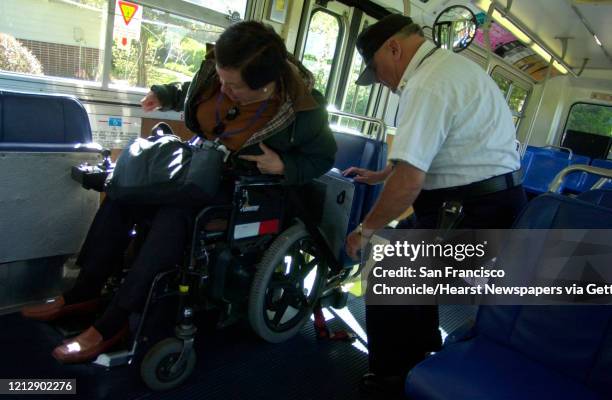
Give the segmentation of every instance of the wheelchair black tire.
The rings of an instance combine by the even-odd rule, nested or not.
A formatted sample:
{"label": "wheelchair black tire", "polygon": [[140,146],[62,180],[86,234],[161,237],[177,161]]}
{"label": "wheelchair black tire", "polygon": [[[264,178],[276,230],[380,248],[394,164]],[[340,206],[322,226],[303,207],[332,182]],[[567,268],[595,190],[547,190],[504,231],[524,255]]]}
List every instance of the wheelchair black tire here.
{"label": "wheelchair black tire", "polygon": [[[300,303],[301,306],[294,317],[289,322],[283,323],[278,322],[283,329],[274,329],[268,320],[266,304],[267,304],[268,288],[274,273],[279,267],[292,247],[306,245],[315,247],[314,242],[305,228],[301,223],[297,223],[282,233],[273,241],[271,246],[267,249],[257,267],[257,271],[252,282],[249,296],[248,313],[250,325],[256,334],[266,341],[273,343],[279,343],[287,340],[297,334],[305,322],[309,320],[314,306],[322,293],[327,275],[327,267],[319,254],[315,255],[318,262],[315,267],[317,270],[310,293],[302,295],[309,301]],[[301,283],[299,288],[303,294],[304,289]]]}
{"label": "wheelchair black tire", "polygon": [[183,347],[182,341],[176,338],[167,338],[155,344],[147,353],[141,362],[140,369],[141,378],[150,389],[157,391],[162,391],[171,389],[183,383],[191,374],[195,368],[196,360],[195,350],[191,349],[186,362],[180,370],[173,374],[168,373],[166,368],[178,359]]}

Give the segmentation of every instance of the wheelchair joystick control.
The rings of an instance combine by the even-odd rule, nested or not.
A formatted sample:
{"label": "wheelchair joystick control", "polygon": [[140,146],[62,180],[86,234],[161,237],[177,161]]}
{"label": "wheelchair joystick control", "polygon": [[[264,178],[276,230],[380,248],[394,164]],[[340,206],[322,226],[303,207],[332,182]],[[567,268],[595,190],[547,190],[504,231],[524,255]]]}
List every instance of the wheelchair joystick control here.
{"label": "wheelchair joystick control", "polygon": [[78,166],[73,166],[71,170],[71,175],[72,179],[80,183],[83,188],[88,189],[92,189],[99,192],[103,192],[106,178],[113,169],[114,167],[110,156],[112,152],[108,149],[104,149],[100,152],[103,158],[101,162],[94,166],[84,163]]}
{"label": "wheelchair joystick control", "polygon": [[106,148],[102,150],[101,154],[103,158],[103,160],[101,164],[100,165],[101,169],[106,170],[110,169],[111,167],[111,160],[110,155],[111,157],[111,151]]}

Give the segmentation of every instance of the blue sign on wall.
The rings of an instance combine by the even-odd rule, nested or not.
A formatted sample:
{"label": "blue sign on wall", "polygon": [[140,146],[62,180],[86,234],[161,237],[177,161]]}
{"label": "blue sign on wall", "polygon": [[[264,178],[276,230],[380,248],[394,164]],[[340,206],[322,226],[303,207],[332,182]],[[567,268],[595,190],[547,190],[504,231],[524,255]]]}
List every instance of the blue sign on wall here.
{"label": "blue sign on wall", "polygon": [[110,117],[108,121],[108,125],[112,127],[121,127],[122,125],[122,118],[118,117]]}

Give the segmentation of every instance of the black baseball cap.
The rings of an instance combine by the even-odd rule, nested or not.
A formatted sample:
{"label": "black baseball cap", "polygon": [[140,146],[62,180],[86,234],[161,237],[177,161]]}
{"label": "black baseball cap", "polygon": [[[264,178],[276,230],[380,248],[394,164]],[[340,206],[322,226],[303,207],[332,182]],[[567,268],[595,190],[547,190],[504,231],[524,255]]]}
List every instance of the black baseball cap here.
{"label": "black baseball cap", "polygon": [[356,85],[366,86],[377,82],[375,70],[371,66],[375,52],[382,46],[385,41],[401,30],[405,26],[413,24],[412,18],[399,14],[390,14],[374,24],[364,29],[358,36],[356,44],[357,49],[365,61],[366,67],[356,81]]}

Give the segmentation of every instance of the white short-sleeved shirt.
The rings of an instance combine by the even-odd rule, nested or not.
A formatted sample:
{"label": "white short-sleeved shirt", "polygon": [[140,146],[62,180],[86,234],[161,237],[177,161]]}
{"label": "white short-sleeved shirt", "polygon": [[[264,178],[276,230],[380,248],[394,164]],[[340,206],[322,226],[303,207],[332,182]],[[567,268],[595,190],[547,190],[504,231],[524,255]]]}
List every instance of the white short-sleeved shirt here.
{"label": "white short-sleeved shirt", "polygon": [[520,158],[515,139],[515,131],[510,110],[499,88],[482,68],[467,58],[443,49],[431,53],[435,45],[427,40],[421,46],[405,70],[397,92],[400,96],[396,134],[388,159],[404,161],[425,172],[426,176],[423,189],[428,190],[464,185],[520,169]]}

